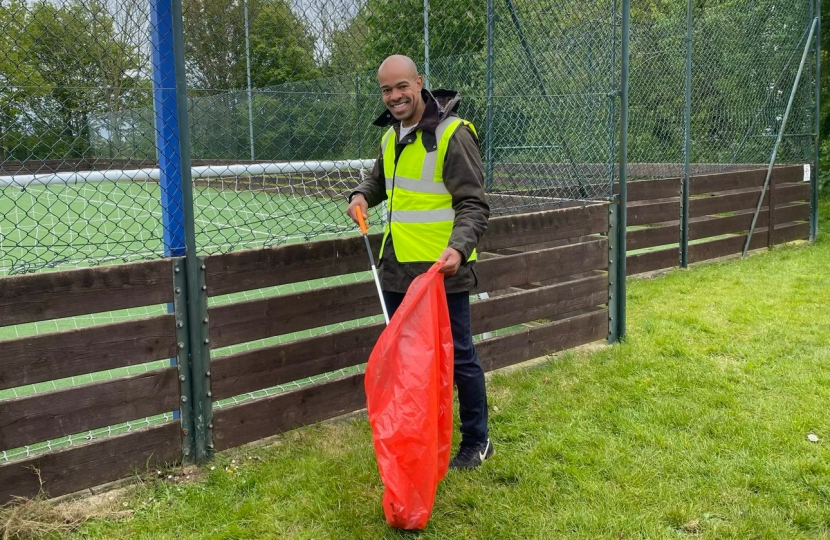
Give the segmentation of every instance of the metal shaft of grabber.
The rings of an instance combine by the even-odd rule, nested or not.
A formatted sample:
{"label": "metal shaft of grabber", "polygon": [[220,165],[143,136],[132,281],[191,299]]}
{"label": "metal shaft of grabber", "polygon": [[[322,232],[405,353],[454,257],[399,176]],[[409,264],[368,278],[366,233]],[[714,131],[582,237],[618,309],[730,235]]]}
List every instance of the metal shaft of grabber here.
{"label": "metal shaft of grabber", "polygon": [[367,250],[375,283],[377,290],[383,313],[386,324],[389,325],[389,318],[384,299],[381,287],[377,270],[368,236],[368,228],[360,207],[356,205],[355,210],[359,225]]}

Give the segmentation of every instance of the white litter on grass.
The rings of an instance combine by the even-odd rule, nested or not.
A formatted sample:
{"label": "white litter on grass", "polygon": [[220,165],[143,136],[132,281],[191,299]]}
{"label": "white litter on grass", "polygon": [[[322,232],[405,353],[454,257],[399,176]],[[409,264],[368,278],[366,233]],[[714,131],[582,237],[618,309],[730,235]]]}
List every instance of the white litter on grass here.
{"label": "white litter on grass", "polygon": [[807,435],[807,439],[810,441],[815,443],[819,441],[819,437],[816,435],[812,433],[811,433]]}

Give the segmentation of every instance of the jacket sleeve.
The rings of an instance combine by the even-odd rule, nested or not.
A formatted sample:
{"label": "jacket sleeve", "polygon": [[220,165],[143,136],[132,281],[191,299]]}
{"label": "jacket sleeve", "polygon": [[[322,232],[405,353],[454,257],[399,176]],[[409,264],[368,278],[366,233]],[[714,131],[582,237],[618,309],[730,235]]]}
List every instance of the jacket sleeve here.
{"label": "jacket sleeve", "polygon": [[358,185],[356,189],[349,194],[348,198],[349,202],[356,193],[362,194],[370,207],[374,207],[387,199],[383,163],[383,155],[379,153],[372,170],[366,178]]}
{"label": "jacket sleeve", "polygon": [[460,251],[465,264],[486,230],[490,211],[484,192],[484,173],[478,145],[473,132],[466,126],[461,126],[455,132],[449,142],[443,170],[443,177],[445,185],[452,197],[452,204],[455,214],[453,227],[448,246]]}

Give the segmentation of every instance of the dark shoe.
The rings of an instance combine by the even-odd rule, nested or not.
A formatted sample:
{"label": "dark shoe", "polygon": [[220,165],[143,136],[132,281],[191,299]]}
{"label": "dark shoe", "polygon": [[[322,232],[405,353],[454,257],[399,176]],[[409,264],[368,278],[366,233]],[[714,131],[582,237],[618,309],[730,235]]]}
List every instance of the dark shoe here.
{"label": "dark shoe", "polygon": [[485,443],[479,443],[471,445],[462,445],[456,455],[449,464],[449,468],[458,470],[465,469],[474,469],[479,467],[486,460],[494,455],[494,449],[489,437]]}

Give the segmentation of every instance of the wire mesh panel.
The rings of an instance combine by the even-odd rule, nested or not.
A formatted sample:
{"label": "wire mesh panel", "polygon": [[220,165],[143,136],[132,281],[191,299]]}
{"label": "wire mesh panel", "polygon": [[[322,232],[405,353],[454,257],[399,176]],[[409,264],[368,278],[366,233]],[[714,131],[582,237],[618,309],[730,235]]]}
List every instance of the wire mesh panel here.
{"label": "wire mesh panel", "polygon": [[[685,121],[689,123],[689,157],[691,174],[766,166],[770,161],[794,84],[814,13],[813,2],[794,0],[740,0],[736,2],[695,4],[691,15],[692,33],[687,32],[687,2],[667,3],[652,11],[632,6],[630,94],[631,109],[629,130],[630,146],[628,170],[629,179],[679,177],[684,175]],[[814,60],[809,55],[777,156],[776,163],[811,163],[813,154],[814,88]],[[687,38],[691,44],[690,114],[687,121],[685,113],[685,79]]]}
{"label": "wire mesh panel", "polygon": [[[616,2],[606,1],[586,3],[567,1],[534,2],[515,0],[496,1],[495,49],[492,135],[489,141],[492,145],[493,175],[491,182],[491,194],[513,195],[517,209],[532,209],[538,202],[537,197],[558,200],[601,199],[610,197],[615,149],[614,143],[617,123],[615,102],[619,85],[617,55],[619,51]],[[502,204],[509,210],[513,205],[508,198]]]}
{"label": "wire mesh panel", "polygon": [[631,35],[629,149],[628,179],[634,181],[647,178],[678,177],[683,175],[684,163],[684,98],[686,47],[686,18],[685,3],[673,2],[669,12],[659,16],[639,10],[632,10]]}
{"label": "wire mesh panel", "polygon": [[[705,161],[727,165],[768,163],[783,120],[805,46],[812,46],[807,42],[812,16],[812,3],[799,0],[741,0],[726,6],[714,6],[694,12],[692,103],[691,131],[692,135],[692,162]],[[814,62],[809,62],[800,83],[777,157],[776,163],[809,163],[812,159],[813,86],[811,73]]]}
{"label": "wire mesh panel", "polygon": [[[452,88],[462,93],[461,115],[476,124],[487,163],[488,186],[496,213],[572,200],[608,197],[614,150],[617,32],[615,2],[606,0],[588,6],[572,0],[487,2],[436,0],[246,0],[230,3],[215,0],[183,0],[183,40],[187,80],[197,239],[200,252],[211,253],[297,241],[353,230],[341,211],[343,198],[367,172],[377,155],[381,130],[370,124],[383,109],[376,81],[377,65],[391,53],[411,55],[432,88]],[[44,0],[37,2],[13,0],[0,7],[4,44],[0,69],[0,166],[2,251],[0,274],[7,275],[51,268],[155,258],[169,250],[183,224],[174,221],[182,215],[172,179],[181,174],[175,153],[178,122],[172,73],[172,27],[157,9],[166,2],[135,0]]]}
{"label": "wire mesh panel", "polygon": [[[173,52],[171,19],[159,16],[158,2],[139,0],[72,0],[14,1],[0,3],[0,278],[3,282],[3,307],[15,312],[38,303],[36,289],[25,293],[25,284],[11,275],[116,263],[182,254],[184,224],[180,185],[174,179],[182,173],[175,118],[174,72],[164,69],[164,51]],[[53,317],[33,317],[20,325],[4,316],[0,324],[0,347],[4,370],[14,369],[26,354],[39,354],[39,367],[83,365],[84,347],[68,345],[90,335],[91,348],[131,341],[118,323],[136,324],[132,331],[140,331],[151,316],[157,325],[169,308],[162,298],[144,298],[129,309],[114,310],[112,303],[85,310],[83,305],[103,296],[99,290],[77,301],[77,310]],[[87,368],[76,368],[68,377],[42,377],[29,385],[5,384],[0,389],[0,409],[28,407],[28,403],[45,403],[45,393],[90,392],[90,384],[126,384],[136,376],[167,377],[175,350],[164,349],[124,367],[111,368],[106,351]],[[76,432],[47,429],[35,443],[15,448],[5,444],[0,456],[1,463],[173,420],[176,399],[160,414],[114,423],[94,418],[107,416],[105,406],[86,416],[69,405],[62,412],[95,427]],[[96,284],[93,274],[62,273],[52,281],[79,289]],[[64,334],[68,348],[57,363],[51,350],[36,351],[37,345],[61,341]],[[161,289],[172,292],[170,275],[156,283]],[[142,279],[132,275],[126,286]],[[20,295],[28,296],[15,311]],[[166,388],[175,395],[176,383]],[[165,155],[161,170],[158,155]]]}
{"label": "wire mesh panel", "polygon": [[53,268],[151,258],[163,255],[165,233],[183,227],[183,222],[162,223],[160,206],[162,198],[158,176],[139,173],[138,169],[155,168],[156,133],[152,127],[153,107],[151,48],[148,41],[150,18],[148,2],[139,0],[28,2],[11,0],[0,5],[0,34],[5,42],[0,49],[0,241],[0,276]]}
{"label": "wire mesh panel", "polygon": [[[366,174],[377,155],[381,131],[370,123],[383,109],[376,83],[376,68],[389,53],[407,54],[416,61],[430,88],[453,88],[463,95],[459,113],[477,125],[494,214],[560,205],[576,200],[609,198],[616,167],[620,46],[619,1],[435,0],[183,0],[182,36],[188,88],[188,119],[194,182],[196,244],[203,255],[354,232],[342,211],[343,198]],[[163,69],[173,45],[171,22],[159,26],[158,2],[138,0],[11,0],[0,7],[3,46],[0,61],[0,275],[158,257],[175,247],[181,213],[173,177],[181,173],[174,153],[178,123],[173,80]],[[695,7],[692,36],[685,35],[686,6],[678,2],[632,7],[630,178],[678,177],[683,171],[686,40],[692,39],[691,158],[693,172],[767,163],[778,133],[814,9],[813,3],[791,0],[740,0]],[[799,87],[779,155],[779,162],[808,162],[812,153],[814,61],[809,60]]]}
{"label": "wire mesh panel", "polygon": [[[190,88],[190,119],[193,159],[206,161],[205,178],[196,180],[197,231],[201,232],[200,251],[211,252],[305,240],[324,234],[349,234],[355,229],[343,213],[344,197],[357,185],[377,157],[382,130],[371,123],[384,110],[376,78],[377,67],[389,54],[407,54],[415,60],[430,89],[451,88],[463,95],[459,114],[476,124],[488,164],[488,186],[495,213],[562,204],[573,199],[603,198],[609,195],[615,121],[612,103],[617,86],[615,8],[610,0],[587,11],[581,3],[561,0],[549,2],[498,1],[489,7],[494,24],[488,29],[488,6],[486,2],[306,0],[293,2],[252,0],[221,10],[215,0],[184,1],[185,46]],[[492,111],[488,120],[488,94]]]}

